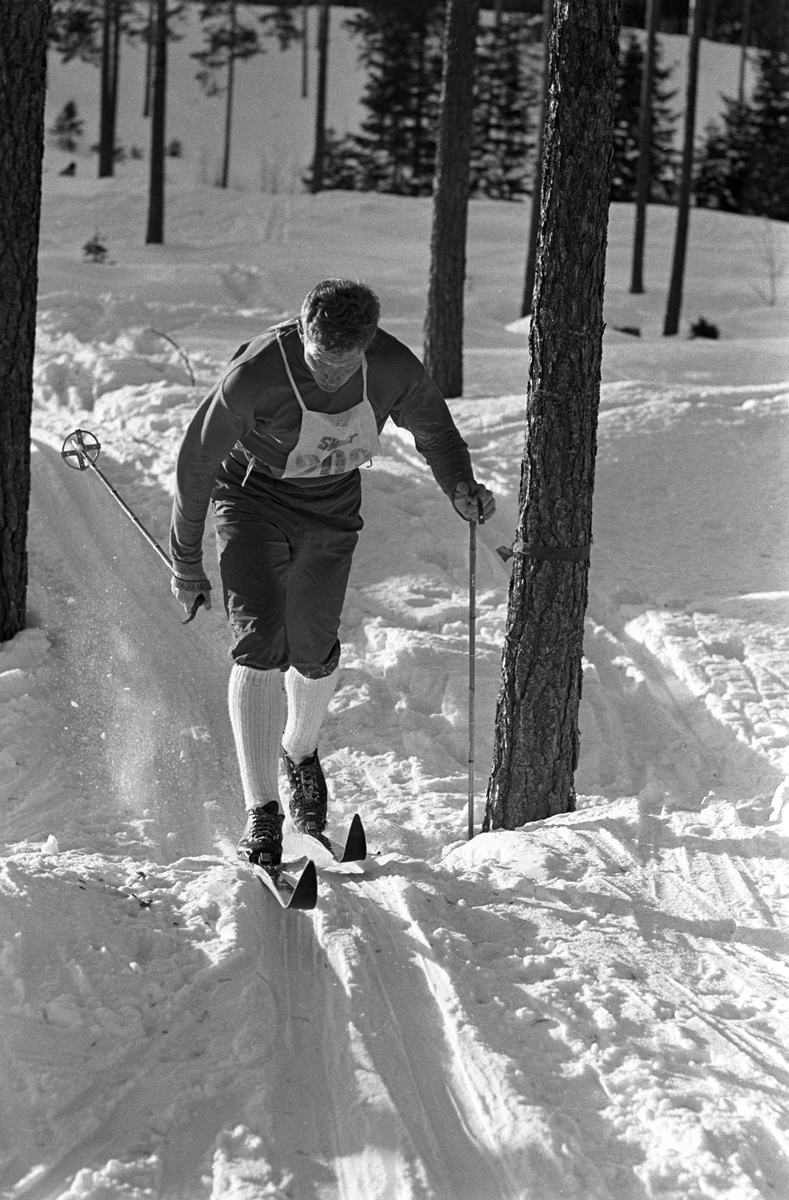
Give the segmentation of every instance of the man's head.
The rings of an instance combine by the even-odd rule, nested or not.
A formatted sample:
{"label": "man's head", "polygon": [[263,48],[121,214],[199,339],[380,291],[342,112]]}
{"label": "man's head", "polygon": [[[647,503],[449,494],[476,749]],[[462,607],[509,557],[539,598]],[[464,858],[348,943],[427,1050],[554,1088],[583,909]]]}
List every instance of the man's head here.
{"label": "man's head", "polygon": [[376,332],[380,315],[380,307],[378,299],[369,287],[361,283],[340,279],[329,279],[318,284],[307,296],[302,305],[300,317],[300,334],[304,348],[305,361],[319,386],[326,391],[337,391],[360,367],[363,354]]}

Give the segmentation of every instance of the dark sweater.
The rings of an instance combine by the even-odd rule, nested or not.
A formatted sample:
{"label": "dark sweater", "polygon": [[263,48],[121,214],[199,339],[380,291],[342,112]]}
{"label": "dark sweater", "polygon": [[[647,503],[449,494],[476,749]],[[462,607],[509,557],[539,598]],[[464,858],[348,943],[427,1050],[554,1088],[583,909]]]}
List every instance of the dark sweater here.
{"label": "dark sweater", "polygon": [[[238,349],[225,372],[200,405],[186,431],[178,455],[170,544],[173,563],[198,567],[202,560],[202,540],[206,515],[217,472],[229,454],[246,464],[254,456],[256,468],[275,478],[282,474],[288,455],[298,441],[302,413],[286,373],[274,330],[269,330]],[[459,434],[443,396],[414,354],[401,341],[379,329],[366,352],[368,369],[367,390],[380,433],[389,417],[412,434],[417,449],[425,458],[442,490],[451,497],[458,482],[474,480],[467,446]],[[307,409],[331,413],[342,412],[361,402],[363,395],[361,368],[335,393],[320,390],[305,363],[296,321],[279,328],[292,374]],[[306,478],[287,482],[308,490],[324,481]]]}

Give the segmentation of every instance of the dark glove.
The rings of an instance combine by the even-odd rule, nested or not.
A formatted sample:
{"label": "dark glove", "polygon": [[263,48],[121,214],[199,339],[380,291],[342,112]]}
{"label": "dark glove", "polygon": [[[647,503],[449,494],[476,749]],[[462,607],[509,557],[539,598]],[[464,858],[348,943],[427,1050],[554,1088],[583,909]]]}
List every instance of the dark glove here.
{"label": "dark glove", "polygon": [[485,485],[474,482],[461,481],[456,486],[452,499],[453,505],[458,513],[466,520],[483,523],[491,518],[495,514],[496,504],[494,496]]}

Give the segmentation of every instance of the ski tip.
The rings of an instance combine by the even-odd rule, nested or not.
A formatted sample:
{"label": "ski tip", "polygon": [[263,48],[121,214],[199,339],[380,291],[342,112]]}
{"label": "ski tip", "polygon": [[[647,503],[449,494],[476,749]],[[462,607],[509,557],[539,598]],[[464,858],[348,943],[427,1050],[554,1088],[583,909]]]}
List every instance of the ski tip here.
{"label": "ski tip", "polygon": [[315,908],[317,903],[317,873],[314,861],[308,860],[296,884],[287,907],[299,910],[310,910]]}
{"label": "ski tip", "polygon": [[357,812],[353,817],[350,825],[344,853],[341,860],[343,862],[360,861],[365,859],[367,854],[367,848],[365,831],[360,817]]}

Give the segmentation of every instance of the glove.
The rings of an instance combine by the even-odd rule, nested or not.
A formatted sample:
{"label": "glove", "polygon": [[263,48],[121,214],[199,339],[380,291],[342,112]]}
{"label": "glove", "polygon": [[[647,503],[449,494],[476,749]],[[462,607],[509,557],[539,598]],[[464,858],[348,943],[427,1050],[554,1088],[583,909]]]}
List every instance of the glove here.
{"label": "glove", "polygon": [[496,508],[495,498],[486,486],[475,481],[470,482],[462,481],[456,485],[452,498],[452,503],[456,510],[465,520],[483,523],[488,520],[495,514]]}
{"label": "glove", "polygon": [[191,620],[195,616],[200,603],[208,611],[211,607],[211,583],[203,574],[192,578],[186,578],[174,572],[171,582],[171,592],[184,608]]}

